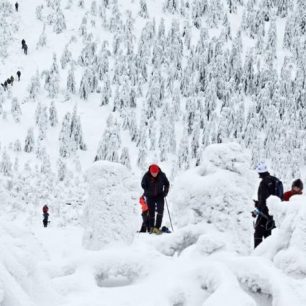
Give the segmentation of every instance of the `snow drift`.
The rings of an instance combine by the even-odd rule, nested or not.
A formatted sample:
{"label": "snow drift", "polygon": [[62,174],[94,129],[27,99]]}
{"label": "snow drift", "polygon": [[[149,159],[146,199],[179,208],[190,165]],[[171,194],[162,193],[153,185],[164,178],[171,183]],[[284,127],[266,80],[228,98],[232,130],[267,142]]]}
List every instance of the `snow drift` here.
{"label": "snow drift", "polygon": [[135,220],[140,217],[136,213],[136,198],[137,184],[130,172],[126,167],[120,164],[105,161],[95,162],[86,174],[89,185],[87,205],[84,210],[84,224],[85,230],[83,240],[83,244],[86,248],[93,249],[100,249],[108,245],[116,242],[129,243],[132,241],[137,229]]}
{"label": "snow drift", "polygon": [[171,200],[176,223],[180,227],[190,224],[211,224],[220,232],[230,233],[230,239],[236,246],[237,250],[243,246],[248,248],[251,244],[252,228],[252,221],[250,217],[250,212],[252,209],[252,198],[256,184],[256,175],[250,169],[250,158],[245,152],[240,145],[233,143],[223,144],[211,145],[206,148],[203,153],[203,161],[201,165],[182,174],[176,181],[174,188],[171,192]]}

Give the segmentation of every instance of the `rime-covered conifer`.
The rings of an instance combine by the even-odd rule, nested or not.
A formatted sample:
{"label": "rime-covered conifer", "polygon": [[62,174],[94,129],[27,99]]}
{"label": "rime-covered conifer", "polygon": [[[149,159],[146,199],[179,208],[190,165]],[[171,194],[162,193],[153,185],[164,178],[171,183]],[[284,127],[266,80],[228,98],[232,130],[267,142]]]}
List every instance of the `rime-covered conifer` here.
{"label": "rime-covered conifer", "polygon": [[33,128],[29,128],[27,134],[25,141],[24,151],[28,153],[29,153],[33,152],[34,148],[34,137]]}

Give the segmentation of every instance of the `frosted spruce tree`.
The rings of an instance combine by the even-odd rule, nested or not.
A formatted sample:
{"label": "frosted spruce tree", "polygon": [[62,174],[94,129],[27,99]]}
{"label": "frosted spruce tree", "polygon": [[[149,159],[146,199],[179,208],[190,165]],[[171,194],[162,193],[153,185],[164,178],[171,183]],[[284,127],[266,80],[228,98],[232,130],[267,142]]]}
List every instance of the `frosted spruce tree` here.
{"label": "frosted spruce tree", "polygon": [[76,85],[74,71],[74,66],[75,65],[71,64],[70,69],[68,73],[66,87],[68,92],[72,94],[75,94],[76,92]]}
{"label": "frosted spruce tree", "polygon": [[66,30],[66,26],[65,17],[60,7],[60,5],[58,5],[54,11],[54,21],[53,30],[56,34],[60,34],[61,33],[65,30]]}
{"label": "frosted spruce tree", "polygon": [[9,156],[5,148],[2,154],[2,158],[0,164],[0,173],[1,173],[5,176],[11,176],[12,174],[13,166]]}
{"label": "frosted spruce tree", "polygon": [[50,70],[43,73],[45,77],[45,83],[44,87],[48,92],[48,94],[50,98],[54,98],[58,95],[59,91],[59,73],[57,61],[56,54],[53,54],[53,61]]}
{"label": "frosted spruce tree", "polygon": [[127,147],[123,147],[122,150],[120,157],[120,163],[127,167],[129,169],[131,169],[131,164],[130,160],[129,151]]}
{"label": "frosted spruce tree", "polygon": [[68,45],[66,45],[64,49],[63,53],[60,60],[62,69],[65,69],[67,64],[70,62],[72,58],[72,54],[70,50],[68,49]]}
{"label": "frosted spruce tree", "polygon": [[143,18],[148,19],[149,17],[147,6],[146,0],[140,0],[139,5],[140,5],[140,9],[138,14]]}
{"label": "frosted spruce tree", "polygon": [[40,81],[39,73],[37,70],[35,76],[32,77],[31,80],[30,84],[28,88],[29,94],[29,98],[33,100],[36,100],[38,95],[40,91],[41,86]]}
{"label": "frosted spruce tree", "polygon": [[95,157],[95,161],[102,160],[106,160],[114,162],[118,162],[119,160],[118,150],[120,149],[121,144],[120,131],[119,127],[117,123],[113,121],[113,119],[112,115],[110,115],[107,121],[107,126],[105,130],[102,138],[99,143],[96,155]]}
{"label": "frosted spruce tree", "polygon": [[42,32],[39,37],[36,47],[36,49],[42,48],[42,47],[46,46],[47,42],[47,37],[45,32],[46,26],[45,24],[44,24]]}
{"label": "frosted spruce tree", "polygon": [[17,98],[13,98],[11,102],[11,113],[15,121],[16,122],[20,122],[20,120],[22,113],[21,108],[19,102]]}
{"label": "frosted spruce tree", "polygon": [[27,134],[25,141],[24,151],[28,153],[29,153],[33,152],[34,148],[34,135],[33,128],[29,128]]}
{"label": "frosted spruce tree", "polygon": [[70,136],[71,130],[71,115],[68,111],[64,117],[62,124],[62,126],[59,137],[59,153],[61,157],[65,158],[70,157],[71,151],[71,140]]}
{"label": "frosted spruce tree", "polygon": [[49,122],[51,127],[53,127],[57,126],[58,122],[58,118],[57,111],[55,106],[55,102],[53,101],[52,101],[50,106],[49,109]]}

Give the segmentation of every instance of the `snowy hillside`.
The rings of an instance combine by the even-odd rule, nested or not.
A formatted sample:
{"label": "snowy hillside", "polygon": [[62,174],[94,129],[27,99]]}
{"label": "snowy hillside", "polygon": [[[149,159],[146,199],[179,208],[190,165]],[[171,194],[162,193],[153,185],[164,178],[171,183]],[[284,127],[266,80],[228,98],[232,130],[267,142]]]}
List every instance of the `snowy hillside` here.
{"label": "snowy hillside", "polygon": [[[289,188],[293,178],[306,179],[306,2],[301,0],[44,0],[18,1],[18,11],[14,1],[0,0],[0,228],[0,306],[160,305],[164,306],[233,305],[306,306],[305,281],[305,198],[296,196],[288,205],[272,198],[269,204],[278,225],[272,235],[253,252],[252,203],[258,183],[253,166],[260,160],[267,161],[272,172],[284,182],[285,189]],[[142,192],[139,181],[151,163],[157,163],[167,175],[171,183],[168,201],[175,229],[173,234],[159,236],[136,234],[141,222],[138,199]],[[42,228],[41,206],[48,203],[51,223],[47,229]],[[170,223],[165,209],[164,224],[170,228]],[[28,47],[26,55],[22,47],[22,39]],[[17,71],[22,73],[19,81]]]}

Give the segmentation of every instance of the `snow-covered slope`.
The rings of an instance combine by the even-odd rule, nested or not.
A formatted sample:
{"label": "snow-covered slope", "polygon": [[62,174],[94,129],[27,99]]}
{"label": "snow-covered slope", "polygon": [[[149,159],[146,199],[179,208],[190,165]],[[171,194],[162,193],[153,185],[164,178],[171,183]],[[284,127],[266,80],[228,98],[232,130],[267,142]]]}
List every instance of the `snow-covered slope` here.
{"label": "snow-covered slope", "polygon": [[[305,104],[306,4],[300,0],[99,0],[43,0],[19,1],[19,11],[15,11],[12,1],[0,0],[0,84],[13,75],[15,79],[13,85],[0,86],[0,273],[0,306],[11,306],[158,305],[166,306],[231,305],[293,306],[306,305],[304,273],[304,197],[284,204],[272,198],[271,207],[279,227],[256,251],[252,252],[252,200],[258,182],[252,168],[258,160],[267,160],[272,169],[288,188],[292,178],[301,175],[306,163]],[[134,233],[141,222],[140,211],[135,210],[141,192],[139,181],[151,162],[158,163],[171,180],[168,202],[175,230],[171,235],[153,236]],[[41,206],[48,203],[51,223],[47,229],[41,227]],[[24,54],[20,44],[23,38],[28,44],[28,55]],[[164,224],[171,227],[165,210]],[[17,80],[16,71],[21,70],[21,81]]]}

